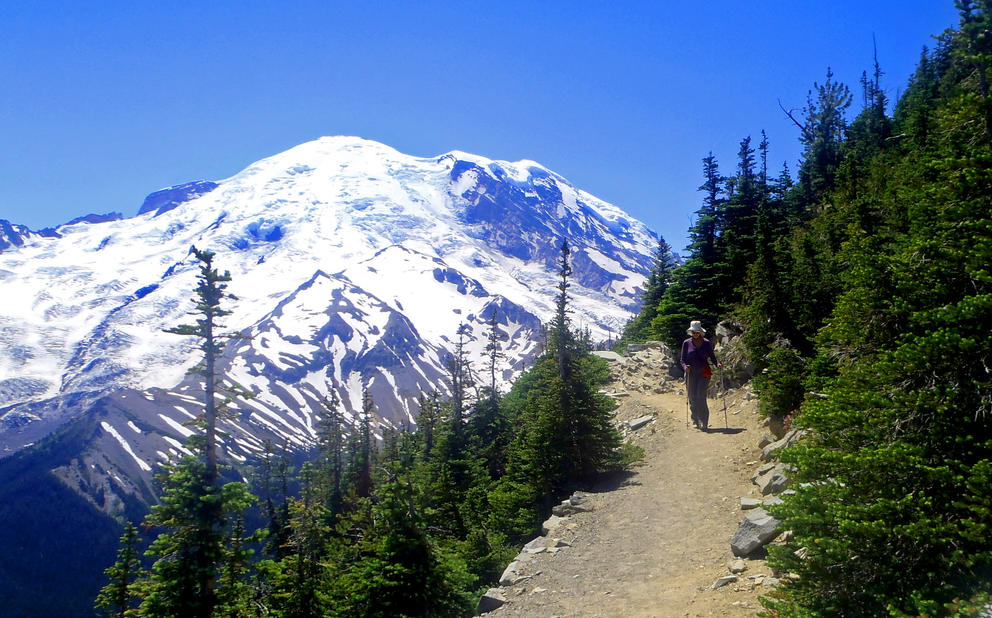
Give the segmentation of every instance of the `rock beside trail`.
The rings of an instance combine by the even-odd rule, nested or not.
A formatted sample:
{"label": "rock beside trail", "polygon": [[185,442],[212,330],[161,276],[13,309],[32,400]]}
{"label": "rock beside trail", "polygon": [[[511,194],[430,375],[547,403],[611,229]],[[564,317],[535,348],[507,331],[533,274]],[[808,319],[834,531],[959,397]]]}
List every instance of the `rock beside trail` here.
{"label": "rock beside trail", "polygon": [[762,508],[756,508],[751,510],[740,524],[737,531],[731,540],[731,548],[735,556],[747,556],[775,539],[780,533],[780,522]]}
{"label": "rock beside trail", "polygon": [[712,584],[711,589],[717,589],[722,587],[730,583],[738,582],[738,577],[735,575],[728,575],[719,578]]}
{"label": "rock beside trail", "polygon": [[732,562],[728,566],[728,570],[733,574],[738,574],[742,573],[748,569],[747,562],[742,559],[738,558]]}
{"label": "rock beside trail", "polygon": [[644,416],[639,418],[627,421],[628,426],[630,430],[635,431],[645,425],[654,420],[654,416]]}
{"label": "rock beside trail", "polygon": [[740,498],[740,506],[742,510],[748,510],[757,508],[763,505],[763,501],[759,499],[755,498],[745,497]]}
{"label": "rock beside trail", "polygon": [[557,515],[552,515],[542,524],[542,528],[541,532],[542,536],[547,536],[558,528],[564,522],[564,518]]}
{"label": "rock beside trail", "polygon": [[784,490],[791,483],[788,474],[791,470],[787,464],[779,463],[758,476],[754,481],[758,487],[762,495],[777,494]]}
{"label": "rock beside trail", "polygon": [[500,588],[490,588],[481,598],[477,609],[477,613],[480,614],[494,610],[504,605],[508,601]]}
{"label": "rock beside trail", "polygon": [[[553,516],[564,517],[578,513],[591,511],[593,508],[586,495],[576,491],[570,498],[563,501],[552,509]],[[548,526],[550,531],[552,526]],[[546,524],[551,521],[550,518]]]}
{"label": "rock beside trail", "polygon": [[761,457],[762,461],[770,461],[775,455],[776,451],[791,445],[799,440],[803,437],[808,434],[808,431],[803,429],[793,429],[788,432],[779,440],[763,447],[762,453]]}
{"label": "rock beside trail", "polygon": [[520,560],[514,560],[505,568],[500,578],[499,583],[502,586],[511,586],[530,578],[524,575],[519,571],[523,566]]}

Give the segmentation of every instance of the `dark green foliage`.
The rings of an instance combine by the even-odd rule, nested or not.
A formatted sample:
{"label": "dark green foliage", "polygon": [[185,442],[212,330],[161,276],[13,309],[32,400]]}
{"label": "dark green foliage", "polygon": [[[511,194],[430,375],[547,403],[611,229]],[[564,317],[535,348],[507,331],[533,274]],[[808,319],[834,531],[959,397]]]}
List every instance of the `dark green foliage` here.
{"label": "dark green foliage", "polygon": [[446,616],[467,615],[471,613],[470,599],[461,592],[470,586],[471,577],[453,556],[442,553],[428,537],[415,505],[414,489],[406,473],[399,464],[393,464],[387,474],[387,479],[377,490],[378,503],[372,508],[372,517],[360,528],[360,540],[345,552],[340,574],[334,584],[333,615],[373,617],[424,616]]}
{"label": "dark green foliage", "polygon": [[678,259],[671,247],[663,238],[659,237],[658,245],[655,250],[654,261],[646,283],[645,289],[642,295],[642,311],[626,324],[621,338],[617,347],[623,347],[628,343],[643,342],[655,335],[651,325],[658,312],[658,307],[666,290],[672,281],[674,271],[678,265]]}
{"label": "dark green foliage", "polygon": [[798,409],[804,398],[804,391],[802,379],[805,372],[803,358],[792,348],[781,346],[773,349],[766,357],[766,368],[754,377],[754,384],[761,397],[760,403],[761,411],[775,421],[780,422]]}
{"label": "dark green foliage", "polygon": [[319,470],[310,466],[304,468],[301,497],[290,501],[281,561],[263,565],[270,590],[266,603],[273,615],[300,618],[317,618],[331,614],[332,606],[329,599],[329,590],[334,574],[330,559],[332,544],[337,542],[331,526],[327,523],[330,514],[317,491]]}
{"label": "dark green foliage", "polygon": [[[242,483],[231,482],[222,486],[206,484],[207,464],[200,458],[187,456],[177,464],[169,465],[157,477],[164,487],[161,502],[153,507],[146,520],[146,525],[165,529],[153,542],[146,554],[155,559],[150,577],[136,584],[142,595],[141,616],[212,616],[219,601],[229,591],[216,589],[218,577],[231,558],[241,561],[242,556],[227,553],[232,516],[243,511],[254,499]],[[193,447],[198,442],[192,437]]]}
{"label": "dark green foliage", "polygon": [[138,597],[133,587],[133,583],[142,573],[140,552],[139,547],[140,539],[137,528],[130,522],[126,525],[121,539],[116,562],[104,571],[109,583],[102,588],[95,602],[95,608],[104,612],[108,615],[123,617],[126,611],[136,604],[132,602]]}
{"label": "dark green foliage", "polygon": [[522,537],[532,532],[540,517],[550,512],[550,507],[564,492],[605,472],[618,470],[624,465],[620,436],[612,422],[613,401],[598,393],[598,386],[604,379],[605,361],[594,357],[578,343],[580,339],[570,330],[567,312],[570,269],[568,263],[569,247],[563,242],[556,316],[552,323],[547,352],[524,377],[520,379],[505,400],[518,428],[509,449],[507,470],[492,498],[496,518],[512,537]]}
{"label": "dark green foliage", "polygon": [[[992,382],[988,370],[992,347],[987,327],[992,321],[992,167],[987,80],[992,56],[986,52],[990,5],[962,3],[962,30],[944,35],[939,53],[925,58],[894,116],[892,132],[899,140],[880,140],[887,130],[875,111],[866,109],[852,127],[846,158],[839,167],[832,222],[844,224],[848,238],[834,254],[845,266],[838,274],[841,286],[828,323],[819,336],[815,380],[824,387],[826,399],[809,398],[795,420],[816,432],[803,444],[784,453],[783,459],[797,465],[797,493],[774,511],[795,534],[795,545],[771,550],[774,565],[801,575],[767,603],[775,616],[842,615],[942,616],[966,614],[987,596],[992,568],[992,432],[987,421],[992,410]],[[805,559],[792,553],[801,544]]]}

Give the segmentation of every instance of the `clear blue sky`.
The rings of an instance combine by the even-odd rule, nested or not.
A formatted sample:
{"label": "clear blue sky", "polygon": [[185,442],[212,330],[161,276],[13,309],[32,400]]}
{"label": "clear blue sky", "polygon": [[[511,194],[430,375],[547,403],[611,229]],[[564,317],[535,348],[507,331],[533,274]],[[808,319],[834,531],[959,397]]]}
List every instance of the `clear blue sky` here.
{"label": "clear blue sky", "polygon": [[0,13],[0,217],[40,230],[91,212],[135,214],[146,194],[163,187],[199,179],[222,180],[257,160],[323,135],[356,135],[383,142],[409,155],[431,156],[458,149],[497,159],[533,159],[560,173],[576,185],[629,211],[681,250],[693,212],[700,206],[701,159],[713,150],[725,172],[732,171],[740,139],[766,131],[771,143],[770,167],[777,172],[786,160],[794,171],[799,154],[796,129],[778,107],[801,108],[814,81],[823,81],[828,65],[858,96],[861,71],[872,67],[873,35],[891,99],[903,90],[931,36],[958,22],[952,0],[715,1],[411,2],[170,2],[51,2],[4,2]]}

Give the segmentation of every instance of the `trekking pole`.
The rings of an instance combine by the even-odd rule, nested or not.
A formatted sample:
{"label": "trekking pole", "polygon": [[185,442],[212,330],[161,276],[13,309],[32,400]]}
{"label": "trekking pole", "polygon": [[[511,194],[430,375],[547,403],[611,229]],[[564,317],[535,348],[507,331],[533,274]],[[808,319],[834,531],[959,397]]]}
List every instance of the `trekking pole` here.
{"label": "trekking pole", "polygon": [[690,405],[689,400],[688,374],[687,372],[684,376],[686,395],[686,427],[688,430],[689,424],[689,409]]}
{"label": "trekking pole", "polygon": [[729,422],[727,413],[726,396],[725,374],[722,368],[720,370],[722,391],[723,409],[725,416],[725,427],[729,430]]}

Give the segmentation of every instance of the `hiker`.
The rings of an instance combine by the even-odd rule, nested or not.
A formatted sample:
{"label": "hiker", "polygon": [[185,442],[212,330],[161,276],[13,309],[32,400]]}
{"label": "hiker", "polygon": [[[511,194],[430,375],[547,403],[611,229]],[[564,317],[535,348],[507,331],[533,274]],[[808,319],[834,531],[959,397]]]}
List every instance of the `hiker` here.
{"label": "hiker", "polygon": [[690,323],[687,333],[689,337],[683,342],[681,354],[681,363],[686,375],[686,384],[689,403],[693,423],[697,429],[707,430],[708,426],[709,414],[706,398],[709,381],[712,374],[709,359],[719,368],[723,367],[715,355],[712,343],[703,336],[706,332],[701,325],[701,321],[695,320]]}

